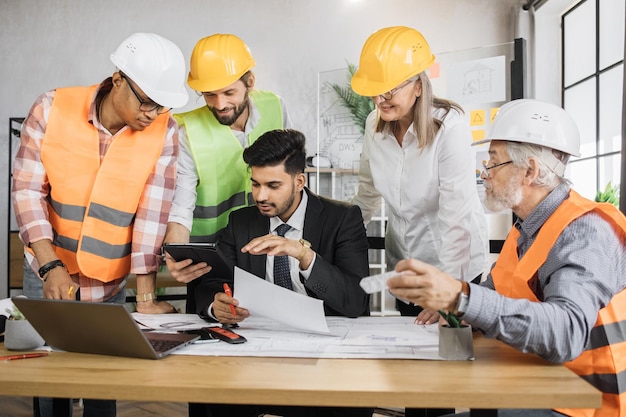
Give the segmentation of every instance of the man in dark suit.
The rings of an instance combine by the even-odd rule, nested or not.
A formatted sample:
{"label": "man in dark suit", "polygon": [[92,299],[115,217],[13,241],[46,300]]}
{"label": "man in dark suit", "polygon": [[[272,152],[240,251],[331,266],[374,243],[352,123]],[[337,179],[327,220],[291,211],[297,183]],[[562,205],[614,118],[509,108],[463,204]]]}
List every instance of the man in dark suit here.
{"label": "man in dark suit", "polygon": [[[359,286],[360,279],[368,274],[368,243],[360,209],[356,206],[318,196],[305,188],[306,176],[304,172],[306,155],[304,134],[295,130],[275,130],[266,133],[244,151],[243,159],[251,168],[252,193],[257,206],[244,208],[231,213],[228,226],[222,231],[218,239],[219,249],[231,267],[235,265],[255,275],[303,294],[323,300],[326,314],[353,317],[369,315],[369,297]],[[257,416],[264,413],[278,414],[282,416],[371,416],[373,409],[317,407],[288,407],[190,404],[190,415],[223,416]],[[196,290],[196,301],[207,316],[222,323],[231,324],[243,321],[249,316],[249,311],[234,298],[224,293],[223,282],[233,285],[233,279],[204,278]],[[286,273],[273,269],[285,260]],[[236,316],[232,313],[231,306],[235,306]],[[281,228],[289,229],[278,235]]]}
{"label": "man in dark suit", "polygon": [[[306,156],[304,135],[297,130],[274,130],[265,134],[244,151],[244,160],[251,168],[252,193],[257,206],[240,209],[230,214],[228,225],[219,236],[218,247],[230,266],[237,266],[255,275],[274,282],[274,262],[277,256],[288,255],[292,290],[323,300],[326,314],[353,317],[369,315],[369,298],[359,286],[360,279],[369,274],[368,257],[368,244],[360,210],[357,206],[318,196],[306,188],[306,176],[304,172]],[[250,315],[244,306],[239,307],[236,300],[224,293],[223,283],[233,284],[232,280],[206,279],[195,292],[198,305],[204,305],[209,316],[223,323],[235,323],[243,320]],[[284,237],[278,236],[276,230],[283,222],[290,226]],[[232,316],[230,304],[236,305],[237,317]]]}

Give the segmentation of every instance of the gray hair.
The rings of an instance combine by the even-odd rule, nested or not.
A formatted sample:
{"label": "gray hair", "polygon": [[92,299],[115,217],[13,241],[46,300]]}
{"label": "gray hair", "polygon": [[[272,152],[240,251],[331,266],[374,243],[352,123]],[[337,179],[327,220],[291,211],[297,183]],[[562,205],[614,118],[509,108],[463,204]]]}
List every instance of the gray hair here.
{"label": "gray hair", "polygon": [[[422,91],[421,97],[417,98],[413,107],[413,124],[416,135],[418,139],[418,149],[424,149],[432,144],[439,130],[443,124],[443,120],[451,109],[455,110],[460,114],[464,113],[461,106],[455,102],[434,96],[431,83],[425,71],[406,79],[410,82],[420,82]],[[377,111],[377,120],[375,132],[382,132],[388,126],[391,131],[398,121],[386,122],[380,118],[380,113]],[[440,120],[433,115],[433,108],[441,108],[445,110]]]}
{"label": "gray hair", "polygon": [[534,144],[506,141],[506,147],[507,153],[515,166],[526,168],[530,168],[529,160],[532,156],[537,162],[539,173],[532,185],[553,189],[560,184],[566,184],[571,186],[571,181],[563,177],[565,168],[569,160],[570,155],[566,153]]}

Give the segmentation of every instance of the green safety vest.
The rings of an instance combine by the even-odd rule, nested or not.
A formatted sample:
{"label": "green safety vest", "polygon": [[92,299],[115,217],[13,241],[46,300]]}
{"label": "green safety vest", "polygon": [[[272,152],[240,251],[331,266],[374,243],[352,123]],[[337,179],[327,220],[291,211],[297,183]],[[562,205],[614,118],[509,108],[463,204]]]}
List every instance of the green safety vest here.
{"label": "green safety vest", "polygon": [[[221,125],[208,108],[204,106],[189,112],[174,115],[179,125],[185,127],[189,144],[199,179],[197,187],[197,198],[190,241],[216,241],[217,234],[227,225],[230,212],[243,207],[254,204],[251,194],[251,183],[247,165],[243,160],[243,148],[229,126]],[[283,113],[279,97],[268,91],[253,90],[249,95],[260,114],[259,122],[248,135],[248,146],[264,133],[268,131],[283,128]]]}

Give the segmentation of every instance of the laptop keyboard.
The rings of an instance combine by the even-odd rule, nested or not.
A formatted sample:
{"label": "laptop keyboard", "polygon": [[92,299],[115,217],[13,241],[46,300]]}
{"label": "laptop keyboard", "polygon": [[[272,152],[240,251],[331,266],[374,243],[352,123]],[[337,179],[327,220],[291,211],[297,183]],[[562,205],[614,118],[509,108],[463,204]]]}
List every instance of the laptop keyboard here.
{"label": "laptop keyboard", "polygon": [[184,343],[178,340],[161,340],[149,339],[150,343],[156,352],[166,352]]}

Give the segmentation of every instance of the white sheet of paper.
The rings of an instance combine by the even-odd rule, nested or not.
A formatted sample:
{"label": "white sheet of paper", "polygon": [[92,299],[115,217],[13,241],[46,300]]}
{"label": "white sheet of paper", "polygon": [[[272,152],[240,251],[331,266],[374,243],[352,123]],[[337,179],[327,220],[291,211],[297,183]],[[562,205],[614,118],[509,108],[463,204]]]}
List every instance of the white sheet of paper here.
{"label": "white sheet of paper", "polygon": [[325,334],[293,331],[290,327],[283,326],[270,319],[253,316],[242,322],[235,332],[245,337],[248,342],[240,344],[230,344],[223,342],[206,345],[192,345],[172,353],[183,355],[222,356],[279,357],[325,358],[362,358],[443,360],[438,354],[439,335],[438,324],[423,326],[414,323],[414,317],[397,316],[387,317],[368,317],[348,318],[335,316],[326,318],[331,334]]}
{"label": "white sheet of paper", "polygon": [[234,296],[239,302],[240,307],[248,309],[251,315],[256,315],[271,319],[299,330],[318,333],[330,333],[324,314],[323,304],[321,300],[306,296],[284,288],[269,282],[235,266],[234,277]]}
{"label": "white sheet of paper", "polygon": [[131,313],[131,314],[141,329],[151,329],[157,331],[162,332],[199,329],[205,327],[219,326],[217,323],[210,323],[201,318],[196,314],[144,314],[136,312]]}

